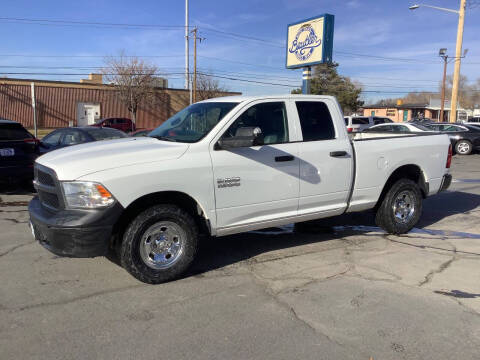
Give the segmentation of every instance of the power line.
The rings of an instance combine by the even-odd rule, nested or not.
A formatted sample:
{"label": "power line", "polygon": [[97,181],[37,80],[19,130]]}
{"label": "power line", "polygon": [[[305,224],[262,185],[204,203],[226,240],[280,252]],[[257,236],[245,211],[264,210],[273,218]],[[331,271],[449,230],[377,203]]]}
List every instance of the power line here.
{"label": "power line", "polygon": [[[101,70],[105,68],[101,66],[40,66],[32,65],[26,66],[4,65],[0,65],[0,68],[11,69],[36,69],[59,70]],[[241,76],[245,78],[282,80],[293,81],[301,81],[295,78],[276,75],[260,74],[256,73],[232,72],[218,70],[214,70],[213,73],[234,76]],[[398,84],[391,84],[387,83],[381,84],[371,84],[363,82],[362,86],[390,87],[399,88],[412,88],[412,86],[398,86]],[[162,68],[157,74],[161,76],[169,76],[173,70],[179,71],[183,67],[174,67],[170,68]],[[407,80],[405,79],[395,79],[376,77],[361,77],[366,78],[384,80]],[[205,73],[210,74],[211,69],[199,68]],[[424,81],[439,82],[434,80],[416,80],[419,81],[426,82]],[[415,78],[410,80],[415,82]],[[178,74],[178,72],[174,72],[173,74]],[[76,75],[68,75],[72,77]]]}
{"label": "power line", "polygon": [[[16,57],[39,58],[107,58],[113,55],[52,55],[20,54],[1,54],[0,57]],[[184,54],[174,54],[170,55],[122,55],[123,57],[128,58],[167,58],[180,57],[184,57]]]}
{"label": "power line", "polygon": [[[244,77],[238,77],[239,75],[226,76],[229,74],[220,75],[204,72],[199,72],[199,74],[206,76],[220,78],[233,81],[240,81],[268,85],[292,87],[298,87],[300,84],[296,82],[294,83],[276,83],[272,82],[255,80],[255,76],[254,78],[242,75]],[[89,75],[86,73],[64,73],[54,72],[56,73],[48,72],[3,72],[4,75],[25,75],[48,76],[84,76]],[[408,89],[412,89],[412,86],[402,86],[387,84],[361,84],[361,86],[367,87]],[[181,75],[181,72],[175,72],[159,71],[153,75],[167,77],[171,75]],[[141,72],[137,73],[131,72],[133,73],[123,73],[119,75],[143,75],[145,74]],[[342,81],[328,83],[334,85],[345,85]],[[118,75],[115,73],[105,73],[102,75]],[[273,77],[273,81],[282,79],[280,79]],[[287,79],[293,81],[295,79]],[[259,78],[264,80],[264,77]]]}
{"label": "power line", "polygon": [[68,20],[46,19],[25,18],[5,17],[0,17],[0,20],[6,21],[32,24],[55,25],[80,25],[118,27],[122,27],[145,28],[168,29],[178,29],[182,30],[185,29],[185,25],[170,25],[148,24],[141,24],[119,23],[95,22],[84,21]]}

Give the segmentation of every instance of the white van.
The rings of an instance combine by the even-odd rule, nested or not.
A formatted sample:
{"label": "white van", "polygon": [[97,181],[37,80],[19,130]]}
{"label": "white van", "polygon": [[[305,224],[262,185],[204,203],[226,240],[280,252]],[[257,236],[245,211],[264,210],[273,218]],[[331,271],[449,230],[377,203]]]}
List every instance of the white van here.
{"label": "white van", "polygon": [[346,128],[347,126],[347,132],[350,133],[359,132],[371,126],[386,123],[392,123],[393,121],[386,117],[372,116],[366,117],[368,116],[348,116],[344,117]]}

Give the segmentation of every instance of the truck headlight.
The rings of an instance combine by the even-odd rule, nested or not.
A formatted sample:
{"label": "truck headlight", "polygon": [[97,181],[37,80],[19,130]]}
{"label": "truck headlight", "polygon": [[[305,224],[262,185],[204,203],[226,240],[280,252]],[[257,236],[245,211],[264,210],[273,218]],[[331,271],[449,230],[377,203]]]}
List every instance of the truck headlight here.
{"label": "truck headlight", "polygon": [[70,208],[83,208],[90,209],[106,207],[114,203],[115,200],[111,193],[101,184],[93,182],[73,181],[75,182],[62,182],[63,191],[65,198],[66,206]]}

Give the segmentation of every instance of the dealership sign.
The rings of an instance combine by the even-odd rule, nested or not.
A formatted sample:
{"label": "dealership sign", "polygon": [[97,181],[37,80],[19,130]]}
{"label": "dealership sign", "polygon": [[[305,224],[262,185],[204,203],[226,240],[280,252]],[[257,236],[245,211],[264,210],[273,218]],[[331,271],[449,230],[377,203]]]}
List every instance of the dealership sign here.
{"label": "dealership sign", "polygon": [[328,63],[332,61],[333,39],[334,16],[329,14],[325,14],[316,17],[304,20],[288,25],[287,34],[287,41],[286,64],[286,68],[300,68],[322,63]]}

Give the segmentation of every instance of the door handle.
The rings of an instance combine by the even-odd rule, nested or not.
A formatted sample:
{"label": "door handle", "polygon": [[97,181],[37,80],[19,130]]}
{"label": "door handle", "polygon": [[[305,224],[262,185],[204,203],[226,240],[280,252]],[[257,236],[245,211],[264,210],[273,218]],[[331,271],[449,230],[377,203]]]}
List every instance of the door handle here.
{"label": "door handle", "polygon": [[342,157],[347,155],[347,152],[345,151],[332,151],[334,152],[330,152],[330,156],[333,157]]}
{"label": "door handle", "polygon": [[292,161],[294,160],[294,156],[290,155],[286,155],[288,156],[279,156],[275,157],[275,161],[277,162],[281,162]]}

